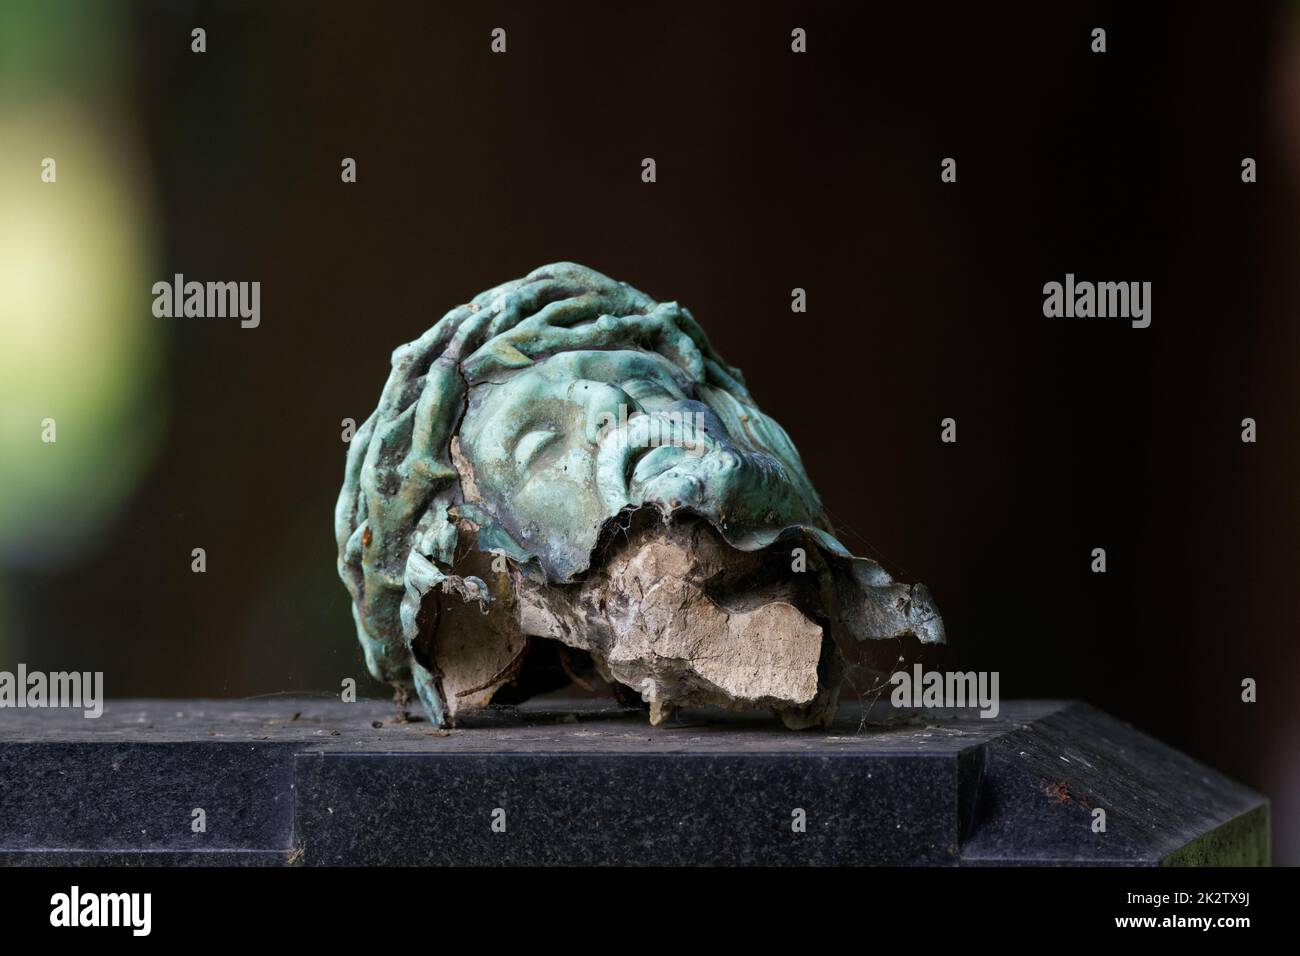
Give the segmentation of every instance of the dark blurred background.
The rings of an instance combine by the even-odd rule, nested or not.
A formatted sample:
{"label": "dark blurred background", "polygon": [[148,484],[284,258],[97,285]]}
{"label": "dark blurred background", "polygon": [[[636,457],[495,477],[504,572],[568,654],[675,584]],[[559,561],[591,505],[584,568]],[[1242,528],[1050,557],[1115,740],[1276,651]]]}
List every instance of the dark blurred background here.
{"label": "dark blurred background", "polygon": [[[335,693],[346,676],[368,684],[336,564],[331,515],[343,468],[342,419],[364,420],[376,403],[392,350],[480,291],[551,261],[575,260],[690,308],[763,407],[789,430],[846,544],[935,593],[960,667],[1000,671],[1003,697],[1083,697],[1272,797],[1277,862],[1300,863],[1300,645],[1300,424],[1299,331],[1300,24],[1291,5],[927,4],[473,3],[23,3],[0,11],[0,668],[103,670],[110,696],[239,697],[279,693]],[[1153,282],[1153,323],[1043,318],[1042,285],[1069,272],[1082,279]],[[151,285],[179,271],[189,279],[261,281],[261,324],[153,317]],[[58,158],[57,185],[38,181],[43,156]],[[958,444],[940,444],[940,419],[957,419]],[[791,288],[807,289],[808,314],[790,314]],[[489,32],[507,29],[507,54],[491,54]],[[792,28],[807,29],[808,53],[791,54]],[[1090,573],[1092,548],[1106,548],[1108,573]],[[342,158],[357,159],[358,183],[340,182]],[[1257,159],[1259,183],[1241,182],[1242,158]],[[958,182],[940,182],[940,160],[957,159]],[[39,442],[44,417],[57,419],[57,444]],[[1257,419],[1258,443],[1241,442],[1242,418]],[[656,159],[658,182],[641,182],[641,158]],[[1258,680],[1259,703],[1241,702],[1245,677]],[[207,53],[191,53],[192,28],[207,30]],[[1107,29],[1107,53],[1089,52],[1096,26]],[[191,573],[193,548],[206,549],[207,573]]]}

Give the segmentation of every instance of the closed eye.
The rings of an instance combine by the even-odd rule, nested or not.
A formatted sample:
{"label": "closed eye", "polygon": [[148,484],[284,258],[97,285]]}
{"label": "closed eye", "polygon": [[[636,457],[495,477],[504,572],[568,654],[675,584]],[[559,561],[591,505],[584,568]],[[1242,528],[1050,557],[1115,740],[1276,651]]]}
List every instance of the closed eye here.
{"label": "closed eye", "polygon": [[537,429],[528,432],[522,436],[516,444],[514,452],[514,457],[517,467],[522,470],[528,468],[539,454],[558,437],[558,433],[550,429]]}

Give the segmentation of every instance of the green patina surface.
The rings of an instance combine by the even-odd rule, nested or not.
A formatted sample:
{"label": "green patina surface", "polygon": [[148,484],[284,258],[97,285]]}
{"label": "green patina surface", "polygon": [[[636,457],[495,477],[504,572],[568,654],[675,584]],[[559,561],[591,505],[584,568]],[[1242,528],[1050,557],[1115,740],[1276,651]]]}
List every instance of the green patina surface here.
{"label": "green patina surface", "polygon": [[[738,371],[722,361],[691,314],[674,302],[661,302],[581,265],[559,262],[482,293],[449,312],[419,339],[397,349],[378,407],[352,440],[335,518],[340,574],[352,597],[354,617],[369,671],[379,680],[414,687],[435,724],[445,717],[435,675],[412,652],[426,595],[440,591],[489,604],[488,588],[480,579],[450,575],[458,541],[458,518],[477,525],[477,548],[501,553],[548,583],[563,588],[587,571],[603,529],[628,508],[655,506],[666,515],[685,511],[706,518],[739,550],[756,551],[796,528],[843,566],[846,585],[857,596],[848,609],[858,639],[913,633],[924,641],[942,641],[942,625],[923,588],[898,586],[877,564],[852,556],[834,537],[795,448],[784,430],[757,408]],[[456,445],[474,480],[469,488],[455,465]]]}

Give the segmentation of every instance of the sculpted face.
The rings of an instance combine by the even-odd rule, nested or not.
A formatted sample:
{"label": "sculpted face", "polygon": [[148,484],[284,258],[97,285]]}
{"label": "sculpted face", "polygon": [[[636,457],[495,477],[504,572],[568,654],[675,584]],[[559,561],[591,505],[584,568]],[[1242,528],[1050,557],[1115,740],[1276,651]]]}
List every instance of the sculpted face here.
{"label": "sculpted face", "polygon": [[488,519],[516,545],[516,553],[536,555],[549,574],[564,581],[585,568],[602,526],[626,507],[652,504],[667,512],[683,509],[716,518],[723,534],[765,531],[774,535],[791,524],[810,524],[815,520],[786,466],[771,454],[732,437],[720,416],[705,403],[686,397],[689,386],[672,363],[655,353],[627,350],[587,351],[553,355],[498,382],[473,386],[459,434],[459,449],[472,473],[480,504],[479,517]]}
{"label": "sculpted face", "polygon": [[614,692],[628,688],[648,703],[654,721],[684,705],[771,708],[792,728],[822,722],[833,709],[843,669],[858,642],[911,635],[923,642],[942,642],[943,626],[924,587],[896,583],[877,563],[851,555],[836,538],[786,431],[759,410],[738,372],[723,361],[688,311],[576,264],[560,262],[494,288],[453,309],[418,339],[397,349],[379,405],[353,438],[335,516],[339,572],[352,598],[358,636],[371,674],[400,688],[413,687],[435,724],[491,701],[498,689],[516,682],[539,645],[555,646],[568,674],[573,653]]}

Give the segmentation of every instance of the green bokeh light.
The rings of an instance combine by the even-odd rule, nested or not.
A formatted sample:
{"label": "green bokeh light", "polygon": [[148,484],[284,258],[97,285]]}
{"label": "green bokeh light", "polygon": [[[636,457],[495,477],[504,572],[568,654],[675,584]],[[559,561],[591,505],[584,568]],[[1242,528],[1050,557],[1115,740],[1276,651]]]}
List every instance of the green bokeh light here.
{"label": "green bokeh light", "polygon": [[[149,313],[149,288],[155,278],[150,240],[151,192],[125,106],[123,49],[111,5],[15,3],[0,12],[0,308],[0,559],[8,566],[67,562],[91,547],[139,479],[157,443],[162,421],[157,389],[168,328]],[[56,182],[42,182],[42,161],[47,157],[56,160]],[[42,441],[42,422],[54,419],[57,441]]]}

